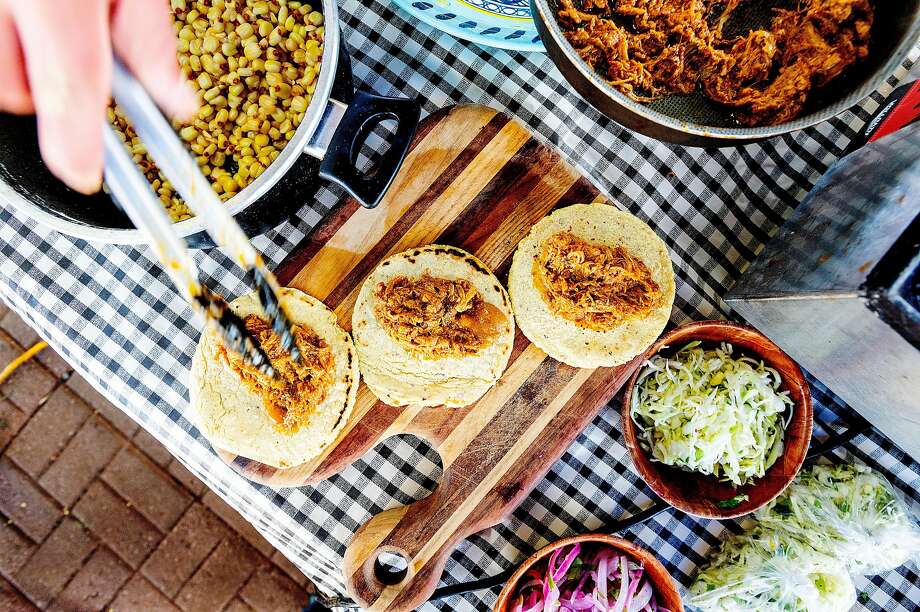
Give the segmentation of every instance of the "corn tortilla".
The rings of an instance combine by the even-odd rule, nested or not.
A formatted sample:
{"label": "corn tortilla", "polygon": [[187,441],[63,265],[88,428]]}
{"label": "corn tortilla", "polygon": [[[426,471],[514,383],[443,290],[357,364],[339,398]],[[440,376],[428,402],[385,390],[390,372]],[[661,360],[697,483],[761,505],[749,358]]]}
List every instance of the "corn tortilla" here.
{"label": "corn tortilla", "polygon": [[[248,388],[226,362],[217,355],[221,342],[216,332],[209,330],[203,334],[193,359],[189,386],[192,417],[201,432],[218,448],[274,467],[285,468],[302,464],[321,453],[324,448],[334,441],[347,421],[356,400],[359,378],[357,359],[351,338],[338,324],[334,313],[318,300],[296,289],[283,288],[280,301],[292,323],[309,327],[331,347],[334,359],[334,381],[324,400],[316,409],[310,420],[294,433],[278,431],[275,420],[269,415],[260,396]],[[242,318],[250,314],[263,315],[256,293],[251,293],[231,302],[232,311]]]}
{"label": "corn tortilla", "polygon": [[[509,290],[518,326],[528,339],[553,358],[571,366],[589,368],[616,366],[627,362],[649,346],[660,334],[669,320],[675,294],[675,284],[672,264],[664,243],[649,226],[634,216],[610,204],[576,204],[560,209],[539,221],[517,247],[509,274]],[[644,316],[629,319],[617,327],[602,331],[584,328],[552,312],[533,281],[533,265],[545,240],[565,230],[587,241],[614,247],[621,246],[644,263],[661,290],[663,299],[661,305]]]}
{"label": "corn tortilla", "polygon": [[[514,338],[514,320],[508,295],[497,279],[480,260],[459,248],[437,245],[429,245],[399,253],[382,262],[366,279],[361,289],[353,312],[352,329],[364,381],[377,397],[389,405],[436,406],[459,407],[473,403],[494,385],[503,372],[509,360]],[[499,309],[506,318],[492,342],[473,355],[431,359],[411,353],[393,339],[378,321],[374,313],[374,287],[400,276],[418,278],[427,273],[435,277],[467,280],[477,289],[484,300]]]}

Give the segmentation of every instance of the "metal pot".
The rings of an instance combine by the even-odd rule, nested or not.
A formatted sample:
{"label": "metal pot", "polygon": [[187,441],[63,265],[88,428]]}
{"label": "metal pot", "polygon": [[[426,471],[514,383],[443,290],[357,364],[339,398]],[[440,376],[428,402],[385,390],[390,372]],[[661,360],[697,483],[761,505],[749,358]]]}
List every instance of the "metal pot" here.
{"label": "metal pot", "polygon": [[[869,56],[848,71],[810,100],[798,118],[782,124],[751,128],[739,127],[729,112],[699,94],[687,96],[669,96],[650,104],[636,102],[612,87],[579,56],[565,38],[557,22],[558,0],[531,0],[532,13],[542,40],[551,59],[571,85],[598,110],[627,128],[659,140],[691,146],[734,146],[783,134],[808,127],[830,118],[859,102],[882,84],[903,61],[920,37],[920,0],[905,0],[897,2],[874,1],[875,15]],[[751,2],[742,21],[753,26],[769,25],[770,9],[776,2]]]}
{"label": "metal pot", "polygon": [[[324,53],[314,95],[294,136],[268,168],[253,182],[227,201],[226,205],[248,235],[258,235],[291,217],[319,187],[321,178],[340,185],[366,207],[374,207],[380,201],[402,163],[419,121],[420,107],[417,101],[406,98],[389,98],[353,90],[349,56],[341,39],[336,0],[323,0],[325,27]],[[63,233],[90,240],[126,244],[144,243],[145,238],[105,193],[86,196],[71,190],[49,173],[39,154],[34,118],[0,115],[0,197],[31,217]],[[358,153],[371,131],[384,120],[395,120],[398,124],[389,139],[389,150],[370,173],[364,175],[356,166]],[[192,247],[214,246],[195,217],[174,224],[175,229]]]}

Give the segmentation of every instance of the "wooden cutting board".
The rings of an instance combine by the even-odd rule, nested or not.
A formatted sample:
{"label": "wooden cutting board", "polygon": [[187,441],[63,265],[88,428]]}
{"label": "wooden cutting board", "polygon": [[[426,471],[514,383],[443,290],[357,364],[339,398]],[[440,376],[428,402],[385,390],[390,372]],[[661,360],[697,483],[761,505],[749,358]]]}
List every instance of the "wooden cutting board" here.
{"label": "wooden cutting board", "polygon": [[[444,477],[435,492],[425,499],[378,514],[358,530],[347,549],[343,568],[349,592],[360,605],[371,610],[411,610],[426,601],[437,585],[449,555],[460,540],[502,521],[527,495],[589,422],[626,381],[639,361],[614,369],[574,369],[548,357],[518,331],[509,365],[499,383],[474,405],[462,409],[391,407],[381,403],[362,382],[354,412],[341,435],[323,455],[302,466],[280,470],[223,452],[221,456],[245,477],[272,487],[295,487],[314,483],[344,469],[382,439],[407,432],[428,440],[441,456]],[[589,182],[515,120],[484,106],[455,106],[436,113],[423,120],[403,167],[380,207],[368,211],[349,199],[332,212],[276,271],[280,282],[315,296],[334,309],[343,328],[350,329],[352,307],[363,280],[383,258],[409,248],[434,243],[457,246],[476,254],[505,283],[514,249],[534,223],[556,207],[605,200]],[[408,559],[408,572],[396,585],[386,585],[376,576],[375,561],[383,550]]]}

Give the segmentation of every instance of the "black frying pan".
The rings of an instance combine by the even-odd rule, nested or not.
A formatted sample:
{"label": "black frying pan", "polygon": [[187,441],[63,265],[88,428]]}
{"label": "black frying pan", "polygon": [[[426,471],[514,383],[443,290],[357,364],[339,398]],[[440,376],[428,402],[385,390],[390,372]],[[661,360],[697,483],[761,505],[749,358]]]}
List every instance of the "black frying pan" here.
{"label": "black frying pan", "polygon": [[[860,101],[881,85],[905,59],[920,37],[920,0],[877,0],[873,2],[875,13],[869,57],[853,66],[824,89],[814,93],[798,118],[788,122],[771,126],[749,128],[738,126],[729,110],[698,94],[686,96],[670,95],[647,105],[630,99],[611,86],[580,58],[565,38],[556,21],[558,0],[531,0],[532,11],[537,28],[550,57],[571,85],[598,110],[626,127],[659,140],[693,146],[734,146],[798,130],[831,118]],[[788,4],[777,0],[750,0],[741,6],[729,21],[726,33],[743,33],[749,29],[769,26],[773,7]]]}

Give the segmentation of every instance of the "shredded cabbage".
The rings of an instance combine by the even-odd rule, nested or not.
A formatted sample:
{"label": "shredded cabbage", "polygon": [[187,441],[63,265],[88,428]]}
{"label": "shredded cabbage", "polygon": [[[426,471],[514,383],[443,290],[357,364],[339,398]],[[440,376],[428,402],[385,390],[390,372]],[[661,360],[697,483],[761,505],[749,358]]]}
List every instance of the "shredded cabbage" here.
{"label": "shredded cabbage", "polygon": [[855,587],[844,566],[832,558],[818,552],[806,544],[775,532],[757,527],[753,531],[726,539],[708,565],[700,571],[690,589],[689,604],[706,612],[748,612],[754,610],[761,612],[848,612],[856,599]]}
{"label": "shredded cabbage", "polygon": [[756,516],[763,527],[784,531],[808,544],[818,551],[841,560],[853,575],[869,575],[891,570],[920,555],[920,528],[889,482],[878,472],[859,464],[818,465],[803,471],[781,496],[757,512]]}
{"label": "shredded cabbage", "polygon": [[727,539],[697,576],[690,589],[689,605],[704,612],[736,612],[751,610],[794,612],[829,612],[849,609],[857,601],[850,576],[888,571],[920,555],[920,526],[888,481],[880,474],[861,464],[817,465],[803,471],[783,494],[755,514],[756,523],[748,532]]}
{"label": "shredded cabbage", "polygon": [[646,362],[631,401],[631,415],[640,433],[640,444],[658,462],[717,477],[738,487],[765,475],[766,471],[782,453],[784,429],[792,412],[792,401],[785,392],[780,392],[781,377],[777,371],[747,357],[732,358],[732,345],[725,343],[711,351],[699,348],[700,342],[690,342],[669,359],[659,355]]}

